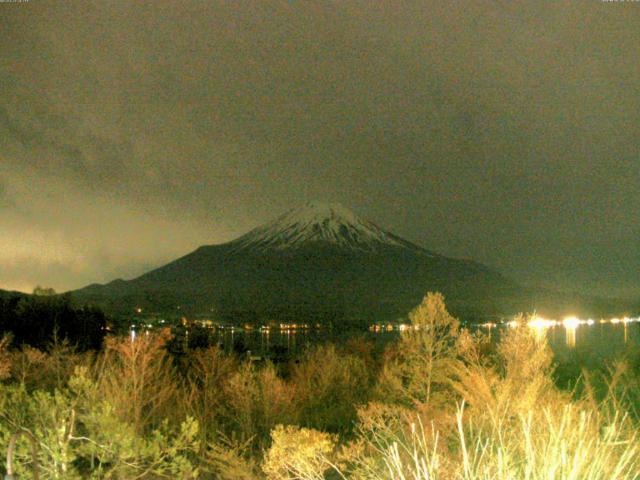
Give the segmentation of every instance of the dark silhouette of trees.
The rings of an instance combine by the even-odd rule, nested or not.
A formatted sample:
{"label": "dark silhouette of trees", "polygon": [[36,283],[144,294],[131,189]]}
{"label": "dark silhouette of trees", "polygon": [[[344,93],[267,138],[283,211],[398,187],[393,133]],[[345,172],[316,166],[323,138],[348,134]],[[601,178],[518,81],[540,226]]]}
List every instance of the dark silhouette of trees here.
{"label": "dark silhouette of trees", "polygon": [[101,348],[102,342],[106,332],[106,316],[102,311],[94,307],[84,307],[80,308],[73,306],[69,297],[64,295],[36,295],[32,296],[18,296],[6,298],[0,298],[0,335],[11,332],[14,345],[27,344],[36,348],[45,349],[54,339],[61,341],[66,339],[69,343],[81,351]]}
{"label": "dark silhouette of trees", "polygon": [[54,296],[58,293],[52,288],[43,287],[39,285],[34,288],[33,293],[34,296]]}

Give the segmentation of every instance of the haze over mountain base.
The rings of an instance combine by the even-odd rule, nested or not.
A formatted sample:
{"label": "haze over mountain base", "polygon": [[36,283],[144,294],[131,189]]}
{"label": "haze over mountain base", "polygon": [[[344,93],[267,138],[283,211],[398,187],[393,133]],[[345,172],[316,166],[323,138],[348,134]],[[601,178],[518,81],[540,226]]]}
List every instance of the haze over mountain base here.
{"label": "haze over mountain base", "polygon": [[97,304],[109,312],[120,314],[130,313],[139,308],[165,315],[186,315],[217,318],[229,323],[299,322],[347,327],[396,320],[405,316],[429,290],[443,293],[452,312],[465,320],[481,320],[524,311],[579,311],[591,314],[605,313],[608,307],[589,299],[524,288],[491,268],[472,261],[449,258],[427,250],[382,229],[373,223],[362,219],[340,205],[311,203],[295,209],[229,243],[201,247],[187,255],[130,281],[117,280],[105,285],[94,284],[72,293],[77,300]]}

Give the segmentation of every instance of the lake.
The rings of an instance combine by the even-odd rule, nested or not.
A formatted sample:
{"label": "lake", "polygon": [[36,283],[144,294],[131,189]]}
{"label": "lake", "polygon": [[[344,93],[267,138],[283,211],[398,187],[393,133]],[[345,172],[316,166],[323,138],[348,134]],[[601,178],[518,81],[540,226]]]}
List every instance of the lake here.
{"label": "lake", "polygon": [[[570,318],[560,321],[539,319],[516,328],[532,328],[541,335],[546,335],[555,356],[556,363],[560,365],[571,365],[579,367],[597,368],[624,354],[640,352],[640,319],[634,318],[599,320],[583,320]],[[277,356],[288,357],[293,356],[312,345],[327,342],[343,343],[354,338],[364,338],[372,341],[376,349],[381,351],[386,344],[399,339],[401,326],[371,328],[367,331],[337,333],[327,329],[257,329],[247,330],[236,327],[219,328],[210,331],[211,340],[227,352],[235,351],[239,352],[250,351],[253,356]],[[494,341],[498,341],[502,333],[508,329],[516,326],[512,323],[506,322],[468,326],[472,330],[488,332]]]}

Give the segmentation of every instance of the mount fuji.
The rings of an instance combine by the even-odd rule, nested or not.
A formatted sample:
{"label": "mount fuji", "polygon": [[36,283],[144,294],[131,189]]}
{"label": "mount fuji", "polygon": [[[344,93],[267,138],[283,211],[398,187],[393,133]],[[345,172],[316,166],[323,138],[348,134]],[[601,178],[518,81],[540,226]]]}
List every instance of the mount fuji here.
{"label": "mount fuji", "polygon": [[446,296],[448,305],[453,312],[464,318],[483,316],[504,310],[504,301],[521,290],[518,286],[495,270],[473,261],[445,257],[401,238],[356,215],[341,205],[310,203],[300,208],[296,208],[228,243],[201,247],[183,257],[132,280],[116,280],[104,285],[94,284],[71,293],[79,300],[100,305],[110,313],[127,313],[140,306],[147,311],[167,313],[178,311],[192,315],[213,315],[229,323],[287,321],[357,325],[396,319],[404,315],[418,303],[427,291],[440,291]]}
{"label": "mount fuji", "polygon": [[299,249],[312,246],[320,247],[329,246],[339,249],[367,252],[374,252],[389,248],[405,248],[426,254],[426,251],[396,236],[381,229],[373,223],[363,220],[339,204],[309,203],[303,207],[291,210],[273,221],[257,228],[232,242],[237,250],[259,250],[263,251],[274,250]]}

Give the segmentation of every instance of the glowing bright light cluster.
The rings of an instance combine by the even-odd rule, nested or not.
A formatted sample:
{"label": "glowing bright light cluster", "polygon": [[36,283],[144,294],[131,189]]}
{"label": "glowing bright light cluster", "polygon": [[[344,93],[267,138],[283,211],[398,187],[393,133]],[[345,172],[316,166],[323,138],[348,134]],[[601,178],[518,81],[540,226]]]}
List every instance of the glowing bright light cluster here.
{"label": "glowing bright light cluster", "polygon": [[560,326],[567,328],[576,328],[582,325],[593,325],[597,323],[604,324],[621,324],[640,323],[640,317],[625,317],[621,318],[615,317],[607,319],[601,319],[597,321],[590,318],[586,319],[582,319],[576,316],[568,316],[560,320],[546,318],[539,315],[533,315],[528,321],[524,322],[516,317],[509,320],[504,320],[500,323],[486,322],[477,326],[490,329],[501,325],[513,328],[525,325],[533,328],[542,329]]}
{"label": "glowing bright light cluster", "polygon": [[[526,322],[519,321],[515,318],[504,322],[503,325],[513,328],[525,325],[535,328],[549,328],[559,326],[572,329],[582,325],[593,325],[597,322],[590,318],[586,319],[582,319],[575,316],[567,316],[561,320],[549,319],[538,315],[534,315]],[[601,319],[596,323],[605,324],[619,324],[640,323],[640,317],[625,317],[621,318],[615,317],[608,319]],[[485,323],[480,325],[481,327],[490,328],[498,325],[491,323]]]}
{"label": "glowing bright light cluster", "polygon": [[555,320],[548,319],[538,316],[534,316],[528,321],[527,325],[534,328],[546,328],[555,327],[559,323]]}
{"label": "glowing bright light cluster", "polygon": [[565,328],[576,328],[584,322],[580,320],[580,319],[574,316],[570,316],[563,319],[562,324]]}

